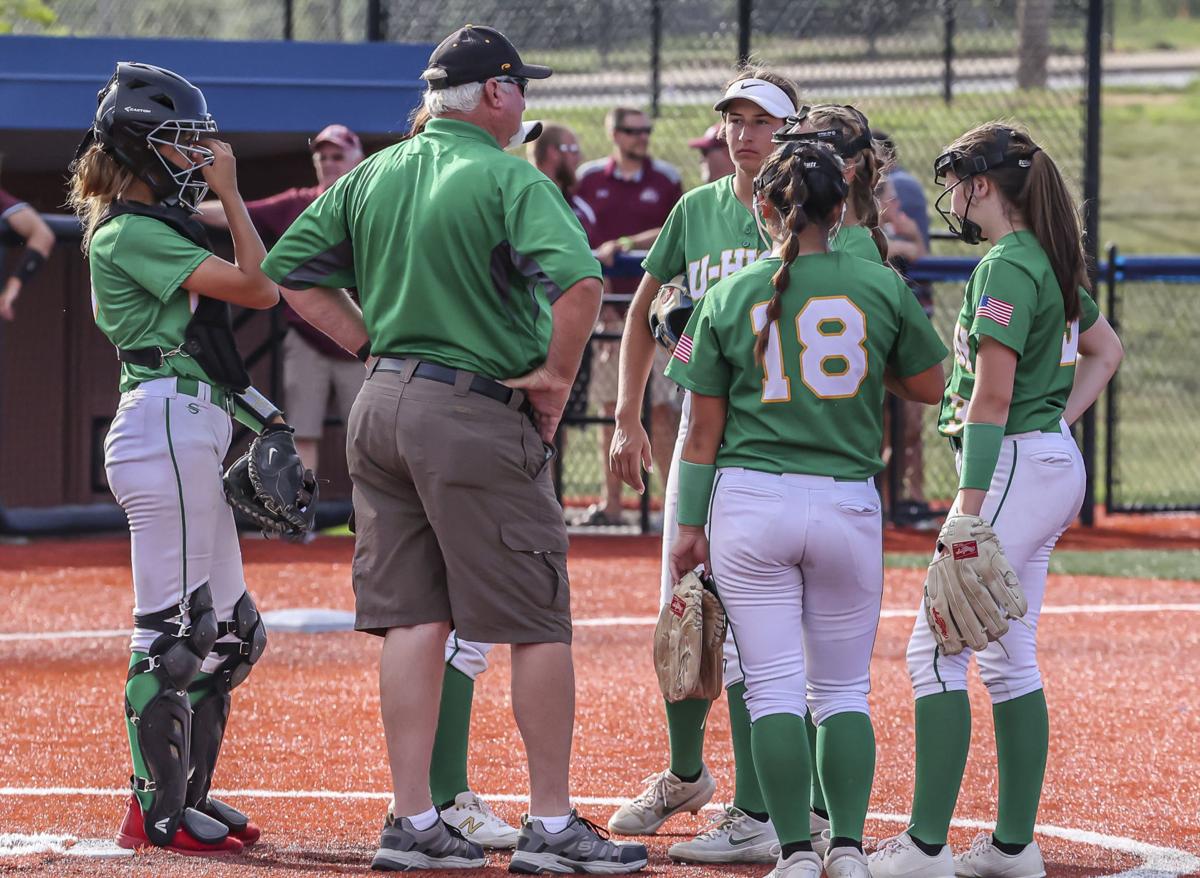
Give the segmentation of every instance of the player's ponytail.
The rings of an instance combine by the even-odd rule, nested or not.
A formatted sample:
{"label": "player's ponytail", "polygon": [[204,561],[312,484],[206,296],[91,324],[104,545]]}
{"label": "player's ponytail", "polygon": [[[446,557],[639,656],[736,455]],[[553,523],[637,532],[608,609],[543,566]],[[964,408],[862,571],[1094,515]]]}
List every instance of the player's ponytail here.
{"label": "player's ponytail", "polygon": [[762,195],[774,210],[776,230],[783,234],[779,253],[781,264],[772,277],[773,294],[767,305],[765,324],[756,337],[754,352],[756,362],[763,363],[770,336],[771,326],[779,320],[782,310],[782,296],[790,284],[790,269],[799,254],[801,233],[811,224],[817,224],[828,234],[830,217],[845,199],[847,190],[842,175],[843,166],[839,158],[826,146],[813,143],[794,143],[784,145],[765,160],[755,181],[755,192]]}
{"label": "player's ponytail", "polygon": [[122,195],[134,180],[132,172],[107,154],[99,143],[92,143],[81,156],[73,161],[69,167],[70,177],[67,204],[77,215],[83,228],[82,251],[87,254],[93,232],[111,203]]}
{"label": "player's ponytail", "polygon": [[949,148],[966,156],[984,155],[1007,136],[1004,165],[990,168],[984,175],[995,184],[1003,198],[1015,209],[1037,239],[1049,261],[1063,296],[1065,317],[1068,322],[1078,319],[1081,309],[1079,290],[1090,288],[1078,214],[1069,190],[1052,158],[1034,142],[1027,132],[1017,127],[999,122],[990,122],[975,128],[958,138]]}
{"label": "player's ponytail", "polygon": [[891,155],[882,143],[873,138],[866,116],[852,106],[826,104],[809,107],[806,120],[818,129],[834,129],[842,135],[833,143],[842,158],[854,171],[848,194],[848,200],[860,225],[869,230],[884,263],[888,258],[888,242],[880,222],[881,208],[876,194],[883,174],[891,165]]}

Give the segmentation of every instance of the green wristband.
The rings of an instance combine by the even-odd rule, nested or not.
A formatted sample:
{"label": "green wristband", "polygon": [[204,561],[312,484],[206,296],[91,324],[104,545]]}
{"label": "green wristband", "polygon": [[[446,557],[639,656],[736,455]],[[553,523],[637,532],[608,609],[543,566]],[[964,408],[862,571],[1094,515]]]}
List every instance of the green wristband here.
{"label": "green wristband", "polygon": [[677,518],[680,525],[691,526],[703,526],[707,523],[711,496],[716,475],[716,464],[697,464],[684,460],[680,460],[679,470]]}
{"label": "green wristband", "polygon": [[961,467],[959,489],[971,489],[988,490],[997,464],[1004,437],[1004,427],[999,425],[968,422],[963,430]]}

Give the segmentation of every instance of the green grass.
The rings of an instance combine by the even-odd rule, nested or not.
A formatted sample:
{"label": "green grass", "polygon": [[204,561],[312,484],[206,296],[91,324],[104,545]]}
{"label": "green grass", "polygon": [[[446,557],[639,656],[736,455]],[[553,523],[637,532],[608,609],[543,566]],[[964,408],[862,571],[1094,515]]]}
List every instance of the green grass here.
{"label": "green grass", "polygon": [[[1062,574],[1159,579],[1194,580],[1200,578],[1200,550],[1131,550],[1096,551],[1059,550],[1052,554],[1049,568],[1051,573]],[[885,565],[890,568],[925,568],[929,561],[929,554],[909,553],[888,553],[885,557]]]}

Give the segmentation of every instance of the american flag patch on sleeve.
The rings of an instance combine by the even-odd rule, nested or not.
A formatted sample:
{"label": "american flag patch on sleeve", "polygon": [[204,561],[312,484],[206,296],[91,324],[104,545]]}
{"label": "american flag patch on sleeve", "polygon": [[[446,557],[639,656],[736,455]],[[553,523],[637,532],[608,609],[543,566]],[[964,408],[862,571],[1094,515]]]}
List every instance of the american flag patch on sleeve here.
{"label": "american flag patch on sleeve", "polygon": [[985,317],[1002,326],[1009,327],[1013,312],[1013,305],[988,295],[984,295],[981,299],[977,313],[977,317]]}
{"label": "american flag patch on sleeve", "polygon": [[689,363],[692,351],[693,342],[691,337],[686,334],[681,334],[674,351],[673,358],[685,364]]}

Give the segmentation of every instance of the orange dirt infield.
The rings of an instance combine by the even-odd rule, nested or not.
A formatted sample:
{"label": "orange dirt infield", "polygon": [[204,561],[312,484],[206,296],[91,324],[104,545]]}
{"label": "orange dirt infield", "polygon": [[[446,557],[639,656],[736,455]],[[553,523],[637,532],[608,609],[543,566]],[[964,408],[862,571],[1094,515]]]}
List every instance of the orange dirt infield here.
{"label": "orange dirt infield", "polygon": [[[93,859],[48,852],[18,854],[38,833],[53,836],[70,852],[73,839],[111,839],[121,814],[129,760],[120,704],[127,653],[130,599],[127,540],[47,541],[0,549],[0,668],[0,873],[105,876],[319,876],[363,872],[375,848],[389,784],[378,712],[377,639],[348,632],[317,634],[274,633],[264,660],[235,697],[229,734],[216,785],[264,827],[263,841],[239,858],[192,861],[155,851],[119,859]],[[1052,576],[1041,626],[1042,662],[1051,714],[1051,749],[1039,837],[1052,877],[1200,874],[1200,697],[1196,692],[1200,650],[1200,582]],[[583,814],[604,823],[616,800],[638,791],[641,778],[665,765],[665,729],[648,647],[658,591],[658,539],[575,537],[571,553],[578,705],[572,784]],[[874,658],[872,708],[880,751],[867,833],[880,838],[901,831],[912,791],[912,702],[903,655],[920,592],[921,571],[890,570]],[[307,546],[245,541],[246,579],[263,611],[302,607],[352,609],[349,539],[322,538]],[[523,751],[509,708],[507,649],[477,684],[471,757],[471,785],[512,822],[519,818],[525,785]],[[980,821],[993,820],[996,781],[988,699],[976,675],[973,679],[974,744],[959,802],[951,843],[966,846]],[[669,821],[668,834],[652,838],[649,875],[765,875],[770,866],[702,868],[670,864],[665,847],[704,826],[710,812]],[[1171,519],[1111,521],[1095,532],[1073,531],[1062,544],[1071,548],[1152,547]],[[719,703],[711,718],[705,759],[719,781],[717,800],[733,795],[726,705]],[[889,532],[888,549],[925,551],[931,536]],[[1200,546],[1200,529],[1194,521],[1173,531],[1172,546]],[[508,857],[494,854],[487,875],[503,874]],[[55,640],[47,632],[95,632]]]}

